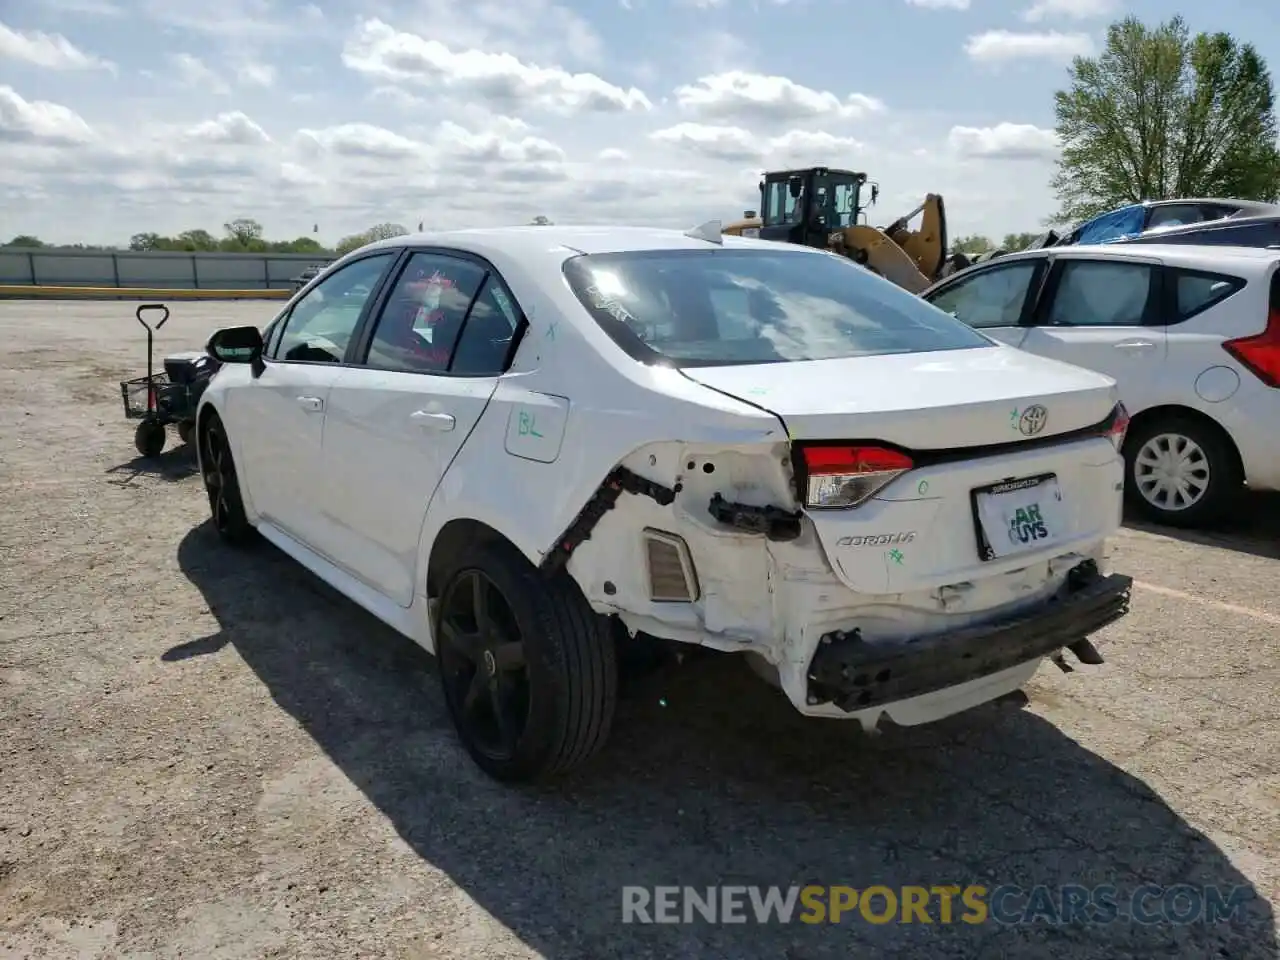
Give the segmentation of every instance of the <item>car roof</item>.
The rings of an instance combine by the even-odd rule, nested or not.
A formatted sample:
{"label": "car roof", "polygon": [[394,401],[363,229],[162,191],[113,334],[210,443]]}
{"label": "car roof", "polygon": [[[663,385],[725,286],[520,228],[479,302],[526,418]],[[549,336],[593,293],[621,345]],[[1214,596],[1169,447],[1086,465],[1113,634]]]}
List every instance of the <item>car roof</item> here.
{"label": "car roof", "polygon": [[1233,207],[1243,210],[1264,209],[1277,209],[1277,205],[1269,202],[1234,198],[1200,197],[1189,197],[1185,198],[1143,201],[1142,205],[1153,207],[1161,207],[1188,204],[1201,204],[1205,203]]}
{"label": "car roof", "polygon": [[[778,243],[724,234],[720,244],[688,236],[683,230],[671,228],[601,225],[520,225],[419,233],[396,236],[361,249],[365,251],[381,247],[436,246],[470,252],[487,258],[526,257],[543,258],[560,251],[566,259],[576,255],[661,250],[731,248],[778,249]],[[824,255],[826,251],[795,245],[785,245],[788,250]]]}
{"label": "car roof", "polygon": [[985,262],[976,266],[1047,256],[1077,258],[1135,260],[1158,258],[1171,263],[1239,260],[1246,261],[1266,261],[1280,258],[1280,251],[1263,248],[1214,245],[1145,243],[1139,244],[1102,244],[1057,246],[1011,253]]}
{"label": "car roof", "polygon": [[[1224,218],[1185,224],[1179,224],[1156,228],[1146,232],[1145,236],[1184,235],[1184,234],[1208,231],[1233,230],[1254,225],[1280,222],[1280,210],[1271,212]],[[1134,238],[1123,238],[1127,241]]]}

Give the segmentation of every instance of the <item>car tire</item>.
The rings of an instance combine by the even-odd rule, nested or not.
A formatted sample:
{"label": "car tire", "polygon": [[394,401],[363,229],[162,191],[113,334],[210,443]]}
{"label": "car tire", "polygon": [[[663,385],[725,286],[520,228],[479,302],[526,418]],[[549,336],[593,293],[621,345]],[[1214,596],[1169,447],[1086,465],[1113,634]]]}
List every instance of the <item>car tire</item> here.
{"label": "car tire", "polygon": [[[1210,524],[1224,514],[1240,491],[1243,481],[1238,459],[1226,434],[1216,426],[1194,418],[1179,416],[1167,416],[1141,423],[1129,433],[1125,443],[1125,496],[1132,508],[1143,518],[1166,526],[1192,528]],[[1160,479],[1160,472],[1169,462],[1170,457],[1187,481],[1190,489],[1199,494],[1188,504],[1180,506],[1168,495],[1171,487]]]}
{"label": "car tire", "polygon": [[[597,754],[608,738],[618,698],[617,653],[609,619],[594,612],[569,574],[543,575],[510,544],[490,541],[464,550],[446,573],[432,623],[438,668],[447,707],[464,748],[483,771],[501,782],[537,782],[571,770]],[[487,627],[474,611],[484,609]]]}
{"label": "car tire", "polygon": [[148,459],[155,458],[161,454],[165,446],[167,438],[165,426],[157,421],[148,419],[139,423],[135,431],[134,442],[139,455]]}
{"label": "car tire", "polygon": [[220,417],[211,412],[199,435],[202,474],[214,528],[221,539],[234,546],[242,546],[254,541],[256,532],[246,515],[237,471],[228,437]]}

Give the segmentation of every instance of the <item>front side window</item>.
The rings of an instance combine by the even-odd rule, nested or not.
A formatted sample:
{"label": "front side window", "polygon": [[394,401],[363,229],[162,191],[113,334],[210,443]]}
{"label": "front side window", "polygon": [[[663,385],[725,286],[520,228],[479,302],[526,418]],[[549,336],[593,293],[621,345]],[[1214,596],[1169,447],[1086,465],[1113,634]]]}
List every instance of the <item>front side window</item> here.
{"label": "front side window", "polygon": [[366,306],[382,275],[398,255],[398,251],[388,251],[357,260],[329,275],[294,304],[284,322],[283,332],[271,355],[274,359],[296,362],[342,363],[348,344]]}
{"label": "front side window", "polygon": [[717,250],[671,250],[582,255],[568,260],[563,268],[570,287],[589,313],[622,349],[643,362],[690,366],[770,363],[989,347],[993,342],[931,305],[841,256],[786,249],[768,250],[721,249]]}
{"label": "front side window", "polygon": [[972,327],[1010,327],[1019,325],[1027,296],[1041,260],[1035,259],[989,268],[969,278],[961,279],[928,298],[932,304]]}

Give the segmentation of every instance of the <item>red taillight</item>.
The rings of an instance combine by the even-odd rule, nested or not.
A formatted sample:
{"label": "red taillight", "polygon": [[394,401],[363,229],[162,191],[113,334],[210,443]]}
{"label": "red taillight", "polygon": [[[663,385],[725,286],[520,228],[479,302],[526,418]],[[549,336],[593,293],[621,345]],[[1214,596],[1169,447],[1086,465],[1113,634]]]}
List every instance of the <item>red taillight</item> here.
{"label": "red taillight", "polygon": [[1117,406],[1110,426],[1106,429],[1106,434],[1118,452],[1122,449],[1127,431],[1130,424],[1130,417],[1124,405],[1120,402]]}
{"label": "red taillight", "polygon": [[902,474],[912,469],[914,465],[910,456],[895,450],[878,446],[856,445],[819,445],[800,448],[805,474],[805,507],[819,509],[852,508],[870,498]]}
{"label": "red taillight", "polygon": [[1269,387],[1280,387],[1280,307],[1272,306],[1269,312],[1266,330],[1256,335],[1225,341],[1222,345],[1225,350]]}

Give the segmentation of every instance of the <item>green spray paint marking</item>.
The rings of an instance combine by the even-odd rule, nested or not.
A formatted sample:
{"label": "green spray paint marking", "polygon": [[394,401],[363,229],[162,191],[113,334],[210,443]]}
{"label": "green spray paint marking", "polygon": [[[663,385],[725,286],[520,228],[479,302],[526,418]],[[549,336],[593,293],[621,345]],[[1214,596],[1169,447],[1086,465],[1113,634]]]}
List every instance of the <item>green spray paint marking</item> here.
{"label": "green spray paint marking", "polygon": [[1015,407],[1010,414],[1010,425],[1012,429],[1017,430],[1019,425],[1020,411]]}
{"label": "green spray paint marking", "polygon": [[929,488],[928,480],[921,480],[917,488],[918,495],[922,495],[926,494]]}
{"label": "green spray paint marking", "polygon": [[518,434],[521,436],[532,436],[538,438],[542,438],[542,434],[536,431],[536,419],[524,410],[519,413],[518,426]]}
{"label": "green spray paint marking", "polygon": [[894,549],[889,551],[887,555],[896,565],[903,565],[904,556],[901,551]]}

